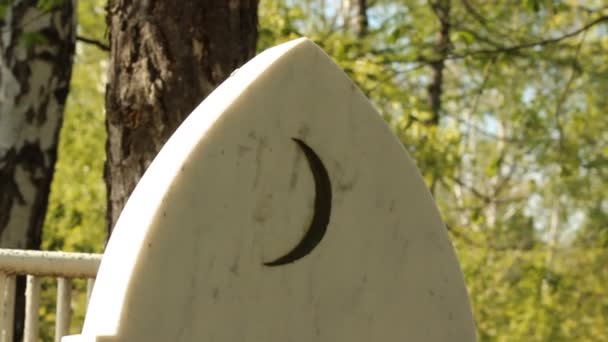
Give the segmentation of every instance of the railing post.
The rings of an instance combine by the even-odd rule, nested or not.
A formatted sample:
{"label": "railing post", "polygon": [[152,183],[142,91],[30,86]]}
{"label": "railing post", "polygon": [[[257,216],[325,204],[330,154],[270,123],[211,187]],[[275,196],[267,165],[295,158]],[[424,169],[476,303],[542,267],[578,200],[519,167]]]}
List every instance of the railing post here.
{"label": "railing post", "polygon": [[87,281],[87,286],[86,301],[87,306],[89,303],[90,297],[94,286],[95,280],[95,278],[88,278]]}
{"label": "railing post", "polygon": [[58,278],[57,295],[57,308],[56,315],[55,338],[55,342],[61,342],[61,337],[69,334],[70,323],[71,313],[71,296],[72,284],[71,279],[62,277]]}
{"label": "railing post", "polygon": [[7,275],[3,273],[0,273],[0,294],[0,304],[2,304],[0,307],[0,342],[12,342],[13,336],[14,307],[15,291],[15,282],[16,278],[15,275]]}
{"label": "railing post", "polygon": [[41,277],[57,277],[57,300],[55,330],[55,341],[59,342],[62,337],[69,334],[71,315],[72,278],[87,278],[87,305],[101,259],[102,254],[56,252],[9,249],[0,249],[0,342],[13,342],[13,334],[15,295],[15,275],[27,275],[24,337],[23,342],[37,342],[39,335],[39,314],[41,283]]}
{"label": "railing post", "polygon": [[26,292],[26,304],[25,319],[24,338],[24,342],[37,342],[39,334],[39,314],[40,292],[41,283],[40,278],[36,276],[28,275],[27,277]]}
{"label": "railing post", "polygon": [[0,342],[4,342],[4,336],[3,338],[5,324],[4,323],[6,320],[4,306],[5,308],[5,300],[7,297],[6,292],[7,276],[4,272],[0,271]]}

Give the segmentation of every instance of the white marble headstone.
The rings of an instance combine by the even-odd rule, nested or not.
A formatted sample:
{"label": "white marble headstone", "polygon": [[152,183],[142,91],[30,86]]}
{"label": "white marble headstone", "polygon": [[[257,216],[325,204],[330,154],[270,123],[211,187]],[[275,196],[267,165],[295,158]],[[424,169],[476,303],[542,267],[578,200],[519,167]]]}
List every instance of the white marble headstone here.
{"label": "white marble headstone", "polygon": [[437,209],[413,161],[363,94],[317,45],[306,39],[298,39],[265,51],[233,74],[188,117],[158,154],[133,193],[119,219],[105,253],[87,313],[82,335],[67,337],[63,341],[341,342],[436,341],[475,341],[475,331],[466,288],[455,254]]}

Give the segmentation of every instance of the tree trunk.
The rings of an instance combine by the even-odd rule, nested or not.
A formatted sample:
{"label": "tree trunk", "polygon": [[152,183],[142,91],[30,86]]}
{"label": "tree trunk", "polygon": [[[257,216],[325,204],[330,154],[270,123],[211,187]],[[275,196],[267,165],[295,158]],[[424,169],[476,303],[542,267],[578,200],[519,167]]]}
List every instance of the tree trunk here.
{"label": "tree trunk", "polygon": [[433,126],[437,126],[440,120],[442,103],[441,100],[443,89],[445,62],[448,53],[451,46],[450,35],[451,24],[450,22],[451,0],[437,0],[429,2],[440,24],[440,28],[437,41],[434,47],[435,53],[434,60],[430,64],[432,71],[431,82],[427,88],[429,96],[429,106],[431,111],[432,117],[427,123]]}
{"label": "tree trunk", "polygon": [[367,34],[368,28],[367,5],[367,0],[357,0],[357,5],[355,17],[356,26],[356,33],[359,38],[363,38]]}
{"label": "tree trunk", "polygon": [[108,199],[108,228],[110,232],[131,192],[148,166],[165,142],[184,119],[213,89],[229,76],[232,71],[254,56],[257,37],[257,0],[159,0],[155,1],[135,0],[114,0],[109,7],[109,25],[111,48],[111,63],[106,98],[108,140],[105,171]]}
{"label": "tree trunk", "polygon": [[[13,0],[0,20],[2,35],[0,57],[0,248],[19,248],[36,249],[40,247],[41,234],[56,157],[58,134],[62,122],[64,106],[69,88],[75,39],[75,6],[71,0],[66,0],[44,13],[36,7],[38,0]],[[15,313],[15,341],[21,340],[24,302],[24,280],[18,279]]]}
{"label": "tree trunk", "polygon": [[368,22],[367,9],[368,7],[367,0],[341,0],[341,8],[344,25],[343,29],[346,30],[352,29],[356,36],[360,38],[364,37],[367,33],[368,27]]}

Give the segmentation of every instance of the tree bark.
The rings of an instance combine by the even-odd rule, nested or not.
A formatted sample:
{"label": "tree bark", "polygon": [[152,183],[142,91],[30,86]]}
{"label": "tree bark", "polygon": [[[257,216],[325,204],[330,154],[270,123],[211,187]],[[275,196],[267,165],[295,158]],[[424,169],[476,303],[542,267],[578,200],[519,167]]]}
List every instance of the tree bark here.
{"label": "tree bark", "polygon": [[[36,7],[38,0],[13,0],[0,20],[2,36],[0,52],[0,248],[16,248],[39,249],[41,240],[41,234],[56,157],[58,134],[62,123],[64,107],[69,88],[75,40],[75,3],[71,0],[65,0],[45,13]],[[24,280],[18,279],[15,312],[15,341],[21,340],[24,302]]]}
{"label": "tree bark", "polygon": [[356,29],[356,33],[359,38],[363,38],[367,34],[368,28],[367,5],[367,0],[357,0],[356,17],[355,15],[356,26],[355,24]]}
{"label": "tree bark", "polygon": [[367,4],[367,0],[341,0],[341,10],[344,23],[343,29],[346,31],[350,30],[352,25],[352,29],[356,36],[360,38],[364,37],[367,33],[368,29]]}
{"label": "tree bark", "polygon": [[138,0],[113,0],[109,6],[109,21],[111,65],[106,95],[108,141],[106,146],[107,158],[104,177],[107,185],[108,203],[107,223],[110,232],[131,192],[148,166],[165,142],[184,119],[213,89],[229,76],[232,71],[254,56],[257,39],[257,0],[158,0],[154,1]]}
{"label": "tree bark", "polygon": [[445,61],[451,46],[450,35],[451,24],[450,20],[451,0],[436,0],[429,2],[431,7],[439,21],[440,27],[437,41],[434,47],[435,53],[434,60],[430,64],[432,71],[431,82],[427,88],[429,96],[429,105],[432,115],[431,119],[426,122],[431,125],[437,126],[440,120],[442,103],[441,98],[443,91],[443,74],[445,67]]}

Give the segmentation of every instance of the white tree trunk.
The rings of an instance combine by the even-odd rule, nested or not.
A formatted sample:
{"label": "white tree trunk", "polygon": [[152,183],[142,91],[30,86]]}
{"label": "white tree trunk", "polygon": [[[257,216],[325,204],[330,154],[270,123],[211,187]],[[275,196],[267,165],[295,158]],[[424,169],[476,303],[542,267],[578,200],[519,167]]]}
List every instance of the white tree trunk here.
{"label": "white tree trunk", "polygon": [[362,37],[366,35],[368,29],[367,6],[368,8],[367,0],[341,0],[341,14],[343,19],[344,25],[344,30],[352,29],[358,37]]}
{"label": "white tree trunk", "polygon": [[[56,157],[58,134],[62,121],[63,111],[69,87],[75,39],[75,5],[73,0],[65,0],[49,11],[43,12],[36,7],[38,0],[12,0],[0,22],[0,248],[39,248],[41,234]],[[22,300],[18,297],[16,301],[16,322],[20,321]],[[17,324],[15,333],[17,339],[21,332]]]}

